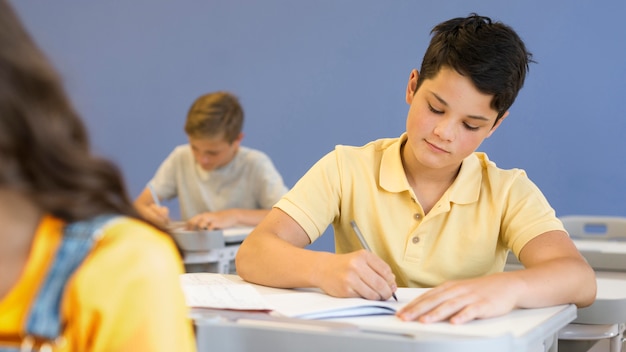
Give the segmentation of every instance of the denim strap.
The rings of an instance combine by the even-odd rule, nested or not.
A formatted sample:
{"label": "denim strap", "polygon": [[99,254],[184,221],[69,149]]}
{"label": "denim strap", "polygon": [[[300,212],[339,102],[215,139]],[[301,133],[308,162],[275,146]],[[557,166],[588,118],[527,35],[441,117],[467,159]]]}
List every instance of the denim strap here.
{"label": "denim strap", "polygon": [[65,227],[62,241],[47,277],[32,306],[26,326],[26,334],[53,340],[59,336],[61,332],[60,307],[66,283],[91,250],[94,244],[101,235],[104,225],[117,215],[102,215],[91,219],[69,224]]}

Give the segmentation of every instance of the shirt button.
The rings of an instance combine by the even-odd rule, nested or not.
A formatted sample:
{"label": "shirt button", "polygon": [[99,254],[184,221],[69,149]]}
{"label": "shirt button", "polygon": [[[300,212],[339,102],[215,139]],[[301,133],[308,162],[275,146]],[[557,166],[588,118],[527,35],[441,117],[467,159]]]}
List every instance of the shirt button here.
{"label": "shirt button", "polygon": [[413,245],[414,244],[416,244],[420,241],[419,237],[416,236],[412,238]]}
{"label": "shirt button", "polygon": [[417,213],[416,214],[415,212],[414,217],[416,220],[420,220],[421,216],[421,214]]}

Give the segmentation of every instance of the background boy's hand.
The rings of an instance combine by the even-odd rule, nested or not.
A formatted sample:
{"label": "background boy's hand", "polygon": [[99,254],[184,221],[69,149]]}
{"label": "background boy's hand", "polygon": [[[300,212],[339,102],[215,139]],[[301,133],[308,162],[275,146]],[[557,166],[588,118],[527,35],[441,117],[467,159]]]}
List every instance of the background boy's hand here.
{"label": "background boy's hand", "polygon": [[237,225],[238,223],[235,210],[230,209],[216,212],[205,212],[197,215],[191,218],[187,221],[187,228],[191,230],[208,230],[229,228]]}
{"label": "background boy's hand", "polygon": [[169,208],[165,206],[159,206],[153,203],[148,206],[149,215],[147,214],[150,220],[156,224],[165,227],[170,223],[169,214]]}

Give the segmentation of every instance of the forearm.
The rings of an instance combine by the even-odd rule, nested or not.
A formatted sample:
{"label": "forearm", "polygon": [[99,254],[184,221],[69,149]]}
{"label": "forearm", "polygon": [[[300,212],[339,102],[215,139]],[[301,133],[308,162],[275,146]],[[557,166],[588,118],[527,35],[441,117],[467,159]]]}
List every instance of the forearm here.
{"label": "forearm", "polygon": [[245,226],[255,226],[259,224],[265,217],[269,213],[270,209],[234,209],[236,212],[237,224]]}
{"label": "forearm", "polygon": [[164,222],[163,216],[160,214],[155,212],[153,208],[155,205],[153,198],[149,190],[146,188],[136,199],[133,204],[135,208],[141,217],[155,223],[159,224]]}
{"label": "forearm", "polygon": [[517,292],[518,297],[517,304],[520,308],[531,308],[570,303],[576,304],[579,308],[592,304],[596,296],[596,281],[594,272],[582,258],[558,258],[512,273],[522,281],[522,290]]}
{"label": "forearm", "polygon": [[238,251],[236,259],[237,272],[244,280],[268,286],[287,288],[302,287],[317,287],[316,274],[319,263],[324,261],[326,257],[334,255],[330,253],[313,251],[295,246],[277,237],[270,235],[263,235],[263,240],[259,240],[257,235],[248,237]]}

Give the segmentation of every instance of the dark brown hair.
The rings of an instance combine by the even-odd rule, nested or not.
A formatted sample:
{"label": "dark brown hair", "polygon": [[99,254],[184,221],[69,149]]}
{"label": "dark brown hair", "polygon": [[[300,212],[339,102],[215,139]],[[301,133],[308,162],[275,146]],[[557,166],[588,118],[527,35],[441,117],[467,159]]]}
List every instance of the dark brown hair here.
{"label": "dark brown hair", "polygon": [[120,172],[114,164],[93,154],[90,150],[87,132],[83,123],[67,97],[59,76],[21,23],[18,17],[6,0],[0,0],[0,187],[14,189],[29,198],[46,212],[69,222],[87,219],[94,216],[108,213],[121,214],[138,218],[128,195]]}
{"label": "dark brown hair", "polygon": [[522,40],[512,28],[500,22],[494,22],[488,17],[472,14],[465,18],[454,18],[439,24],[432,29],[433,36],[423,59],[416,91],[424,80],[434,78],[444,66],[454,69],[460,74],[469,78],[481,93],[493,95],[491,105],[494,110],[498,112],[498,120],[510,108],[523,85],[529,65],[532,60],[532,54],[528,52]]}

